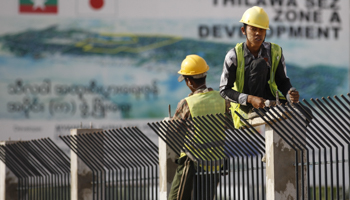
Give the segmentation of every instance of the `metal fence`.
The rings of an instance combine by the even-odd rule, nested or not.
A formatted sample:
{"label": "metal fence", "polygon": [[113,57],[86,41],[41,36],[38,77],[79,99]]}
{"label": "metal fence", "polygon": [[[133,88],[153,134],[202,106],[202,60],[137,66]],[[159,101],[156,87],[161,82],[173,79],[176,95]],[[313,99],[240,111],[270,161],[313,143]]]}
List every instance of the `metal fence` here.
{"label": "metal fence", "polygon": [[[350,100],[341,94],[341,98],[334,96],[334,99],[330,97],[319,99],[310,99],[311,103],[303,99],[304,104],[299,103],[297,104],[273,107],[268,111],[262,109],[255,110],[264,121],[291,146],[294,148],[296,155],[296,161],[294,164],[296,167],[295,176],[301,179],[299,187],[297,189],[297,197],[301,196],[301,199],[349,199],[350,171],[350,167],[349,163],[350,157]],[[303,116],[300,112],[293,112],[295,109],[305,111],[305,107],[312,111],[312,115]],[[306,158],[306,162],[302,159],[297,160],[298,156],[301,158]],[[306,176],[304,176],[303,170],[306,170]],[[307,187],[303,186],[306,181]],[[346,95],[350,98],[350,93]],[[278,113],[283,113],[283,117]]]}
{"label": "metal fence", "polygon": [[18,179],[18,199],[23,200],[63,200],[70,199],[70,160],[64,152],[63,152],[50,138],[36,140],[15,142],[4,146],[0,146],[0,158],[15,175]]}
{"label": "metal fence", "polygon": [[[194,179],[194,199],[207,199],[215,193],[214,199],[238,199],[242,200],[265,199],[265,178],[266,174],[265,163],[261,161],[265,153],[265,139],[247,120],[241,119],[247,126],[240,129],[234,129],[230,115],[209,115],[185,120],[162,121],[148,124],[154,131],[172,150],[180,155],[181,151],[186,152],[195,162],[198,170]],[[282,138],[295,150],[296,159],[294,164],[297,186],[296,193],[297,199],[349,199],[349,182],[350,132],[350,105],[349,100],[341,94],[341,98],[336,97],[332,98],[311,99],[312,105],[307,101],[303,100],[305,104],[299,103],[292,105],[288,104],[259,110],[254,109],[262,119]],[[219,178],[219,183],[213,182],[202,182],[203,179],[214,179]],[[308,115],[306,111],[307,107],[312,111],[312,115]],[[221,165],[219,171],[211,166]],[[207,171],[202,166],[209,166]]]}
{"label": "metal fence", "polygon": [[83,134],[68,136],[59,136],[92,171],[92,179],[93,199],[103,200],[112,199],[158,200],[158,147],[136,127],[108,130],[100,132]]}
{"label": "metal fence", "polygon": [[[229,200],[234,199],[245,200],[266,199],[266,166],[263,160],[265,153],[265,139],[263,131],[259,131],[246,120],[242,119],[246,126],[239,129],[234,129],[231,116],[220,114],[196,117],[186,120],[176,120],[148,123],[149,127],[175,152],[179,155],[181,151],[186,152],[192,159],[197,170],[194,179],[193,198],[203,200]],[[295,162],[289,164],[294,166],[297,186],[296,193],[297,199],[323,200],[334,199],[344,200],[349,199],[350,175],[350,95],[331,98],[313,99],[292,105],[288,104],[264,109],[255,110],[261,119],[290,146],[295,153]],[[129,127],[119,129],[75,135],[59,136],[64,142],[92,171],[92,199],[105,200],[109,199],[154,200],[159,199],[158,173],[158,147],[143,133],[136,127]],[[0,158],[18,179],[18,199],[70,199],[70,158],[48,138],[38,140],[14,142],[0,147]],[[306,108],[312,111],[312,115],[304,112]]]}

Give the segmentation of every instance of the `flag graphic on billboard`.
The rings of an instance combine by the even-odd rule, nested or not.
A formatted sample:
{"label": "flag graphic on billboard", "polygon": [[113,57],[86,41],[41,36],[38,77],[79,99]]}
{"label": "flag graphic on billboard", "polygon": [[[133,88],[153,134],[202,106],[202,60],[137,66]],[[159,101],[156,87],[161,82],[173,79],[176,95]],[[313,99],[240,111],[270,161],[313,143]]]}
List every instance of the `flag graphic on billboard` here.
{"label": "flag graphic on billboard", "polygon": [[77,0],[78,4],[77,9],[78,13],[81,14],[91,16],[98,16],[105,15],[109,16],[115,14],[115,0]]}
{"label": "flag graphic on billboard", "polygon": [[59,0],[20,0],[19,8],[19,12],[22,13],[43,13],[54,14],[58,12],[58,8],[57,1]]}

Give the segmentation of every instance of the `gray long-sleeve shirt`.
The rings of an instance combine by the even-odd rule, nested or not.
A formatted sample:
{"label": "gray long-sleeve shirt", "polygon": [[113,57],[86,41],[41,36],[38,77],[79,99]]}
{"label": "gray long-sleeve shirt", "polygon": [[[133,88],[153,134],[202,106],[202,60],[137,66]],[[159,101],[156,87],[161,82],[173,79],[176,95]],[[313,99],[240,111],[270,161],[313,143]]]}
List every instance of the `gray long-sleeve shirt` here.
{"label": "gray long-sleeve shirt", "polygon": [[[229,50],[225,57],[220,83],[220,93],[222,97],[232,102],[241,104],[242,105],[247,105],[247,98],[249,94],[244,93],[245,91],[241,93],[237,91],[232,89],[236,80],[237,60],[237,55],[234,48]],[[282,93],[289,101],[289,95],[287,95],[288,91],[292,86],[288,77],[286,73],[286,67],[283,52],[276,71],[275,78],[276,84],[278,88]],[[245,62],[245,68],[246,70],[254,59],[262,58],[266,59],[270,67],[271,65],[271,43],[267,42],[264,42],[261,47],[257,58],[254,57],[247,47],[245,42],[243,45],[243,49]],[[266,87],[268,97],[263,97],[271,100],[275,100],[275,98],[268,87]]]}

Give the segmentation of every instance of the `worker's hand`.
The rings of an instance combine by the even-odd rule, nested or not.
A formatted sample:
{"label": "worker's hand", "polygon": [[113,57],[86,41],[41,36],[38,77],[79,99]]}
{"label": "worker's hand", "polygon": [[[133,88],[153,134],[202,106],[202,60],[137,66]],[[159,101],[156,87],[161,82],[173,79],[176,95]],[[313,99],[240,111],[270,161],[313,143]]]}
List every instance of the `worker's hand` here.
{"label": "worker's hand", "polygon": [[297,90],[289,90],[288,93],[290,97],[291,102],[294,103],[298,103],[299,101],[299,96],[300,98],[299,93]]}
{"label": "worker's hand", "polygon": [[264,108],[265,106],[265,101],[267,101],[263,98],[251,95],[248,95],[247,102],[251,104],[252,104],[253,107],[258,109],[259,108]]}

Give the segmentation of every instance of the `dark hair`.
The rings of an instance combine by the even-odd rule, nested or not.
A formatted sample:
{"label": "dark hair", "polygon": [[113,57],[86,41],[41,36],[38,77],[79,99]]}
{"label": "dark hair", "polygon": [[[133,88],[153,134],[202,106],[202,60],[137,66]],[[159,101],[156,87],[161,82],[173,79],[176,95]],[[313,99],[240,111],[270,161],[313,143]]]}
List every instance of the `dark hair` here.
{"label": "dark hair", "polygon": [[245,31],[246,31],[247,25],[245,22],[243,25]]}
{"label": "dark hair", "polygon": [[206,79],[206,76],[201,78],[195,79],[191,76],[189,76],[183,75],[185,79],[187,78],[192,80],[197,84],[204,84]]}

